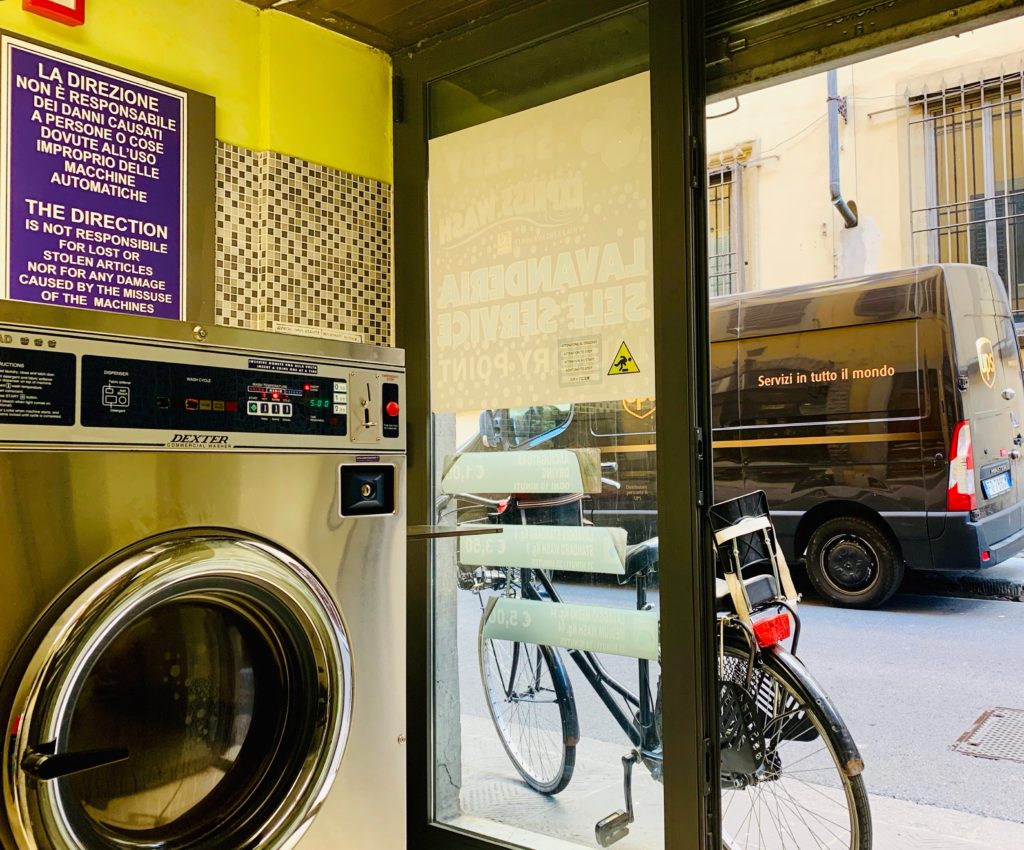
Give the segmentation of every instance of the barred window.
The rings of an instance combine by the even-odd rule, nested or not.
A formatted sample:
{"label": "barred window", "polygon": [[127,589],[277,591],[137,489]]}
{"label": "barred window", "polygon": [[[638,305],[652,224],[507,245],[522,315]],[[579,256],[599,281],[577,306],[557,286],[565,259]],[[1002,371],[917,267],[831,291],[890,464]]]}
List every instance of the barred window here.
{"label": "barred window", "polygon": [[711,296],[740,292],[743,288],[741,276],[742,270],[740,216],[740,174],[738,164],[732,164],[710,168],[708,174],[708,271]]}
{"label": "barred window", "polygon": [[912,187],[914,262],[951,262],[984,265],[998,273],[1006,285],[1014,313],[1024,312],[1024,125],[1022,121],[1022,81],[1020,72],[911,98],[911,142],[922,158],[916,173],[923,186]]}

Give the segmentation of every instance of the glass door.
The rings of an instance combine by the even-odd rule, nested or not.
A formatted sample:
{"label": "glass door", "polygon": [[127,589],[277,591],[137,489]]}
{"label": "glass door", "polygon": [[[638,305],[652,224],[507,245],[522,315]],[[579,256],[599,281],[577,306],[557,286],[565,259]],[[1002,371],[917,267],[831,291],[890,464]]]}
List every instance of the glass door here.
{"label": "glass door", "polygon": [[[691,120],[689,86],[703,99],[700,80],[681,59],[700,40],[690,5],[660,4],[664,29],[652,28],[647,4],[607,3],[519,13],[399,61],[401,119],[396,128],[396,231],[408,240],[396,253],[398,343],[427,356],[410,356],[410,416],[431,425],[410,467],[410,516],[437,529],[434,541],[410,548],[410,717],[423,716],[424,746],[410,740],[410,833],[421,847],[698,848],[714,834],[713,721],[710,596],[698,502],[707,492],[694,389],[706,369],[693,335],[704,333],[692,301],[690,251],[691,204],[705,189],[691,181],[685,145],[699,142],[703,122]],[[670,449],[660,451],[666,415]],[[416,668],[426,673],[416,694]],[[425,767],[429,792],[418,786]]]}
{"label": "glass door", "polygon": [[[646,71],[646,15],[637,12],[595,27],[635,38],[635,54],[607,71],[602,57],[565,75],[565,96],[519,110],[519,87],[553,47],[546,44],[460,74],[439,83],[434,96],[435,134],[429,148],[431,355],[439,523],[452,525],[464,536],[434,549],[435,817],[442,823],[533,847],[606,844],[650,849],[664,846],[659,694],[657,474],[655,462],[649,75]],[[493,119],[443,133],[464,116],[466,98],[496,110]],[[573,39],[599,37],[585,30]]]}

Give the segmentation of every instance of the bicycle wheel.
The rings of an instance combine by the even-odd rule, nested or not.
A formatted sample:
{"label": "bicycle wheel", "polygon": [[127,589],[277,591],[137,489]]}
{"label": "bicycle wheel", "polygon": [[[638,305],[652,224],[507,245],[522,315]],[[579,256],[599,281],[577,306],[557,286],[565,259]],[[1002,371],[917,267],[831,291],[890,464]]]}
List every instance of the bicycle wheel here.
{"label": "bicycle wheel", "polygon": [[[766,653],[762,663],[756,664],[750,686],[746,688],[749,648],[727,644],[719,685],[723,692],[721,721],[723,754],[722,791],[723,850],[826,850],[871,850],[872,827],[867,793],[861,776],[848,776],[843,769],[838,738],[798,675],[787,667],[788,662],[776,655]],[[736,744],[745,734],[758,738],[745,746]],[[748,773],[739,765],[756,764]],[[736,700],[737,692],[747,695]]]}
{"label": "bicycle wheel", "polygon": [[573,693],[565,668],[558,654],[550,647],[500,640],[492,640],[481,637],[479,646],[482,679],[490,713],[504,748],[522,778],[534,789],[545,794],[556,794],[567,786],[573,774],[579,730]]}

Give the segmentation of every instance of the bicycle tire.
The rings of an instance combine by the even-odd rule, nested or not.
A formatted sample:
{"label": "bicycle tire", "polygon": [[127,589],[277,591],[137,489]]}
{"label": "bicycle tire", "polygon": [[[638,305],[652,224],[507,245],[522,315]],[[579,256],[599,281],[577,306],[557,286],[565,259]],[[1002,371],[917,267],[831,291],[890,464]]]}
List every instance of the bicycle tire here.
{"label": "bicycle tire", "polygon": [[[755,671],[747,691],[753,699],[763,736],[763,764],[758,775],[750,775],[742,787],[728,788],[726,783],[740,781],[736,775],[723,775],[722,806],[723,850],[750,850],[767,847],[789,850],[818,850],[822,847],[872,850],[872,825],[867,792],[861,775],[850,776],[843,768],[841,734],[827,717],[805,683],[807,675],[794,667],[800,663],[790,656],[767,651],[755,664]],[[746,687],[746,674],[750,651],[743,638],[727,641],[719,682],[732,682]],[[807,734],[812,726],[816,734]]]}
{"label": "bicycle tire", "polygon": [[573,776],[579,732],[578,718],[571,683],[560,656],[552,647],[483,638],[482,634],[479,641],[480,668],[488,709],[504,749],[521,777],[534,790],[547,795],[557,794],[567,786]]}

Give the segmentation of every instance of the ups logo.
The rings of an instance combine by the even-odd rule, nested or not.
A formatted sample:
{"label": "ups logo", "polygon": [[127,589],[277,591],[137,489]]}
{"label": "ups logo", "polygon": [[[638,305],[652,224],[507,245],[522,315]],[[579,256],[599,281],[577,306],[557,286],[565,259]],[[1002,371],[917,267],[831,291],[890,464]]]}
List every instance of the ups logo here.
{"label": "ups logo", "polygon": [[655,399],[648,397],[622,401],[622,406],[626,413],[638,419],[647,419],[655,413],[656,408]]}
{"label": "ups logo", "polygon": [[990,388],[994,386],[996,374],[996,362],[992,343],[987,337],[981,337],[976,340],[976,346],[979,359],[979,365],[980,375],[985,384]]}

